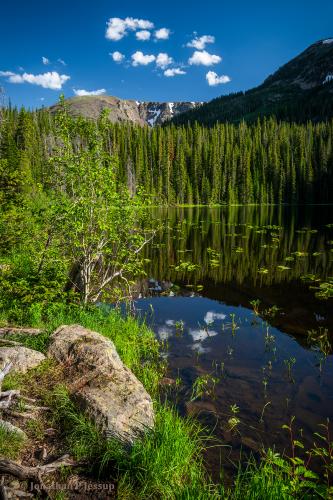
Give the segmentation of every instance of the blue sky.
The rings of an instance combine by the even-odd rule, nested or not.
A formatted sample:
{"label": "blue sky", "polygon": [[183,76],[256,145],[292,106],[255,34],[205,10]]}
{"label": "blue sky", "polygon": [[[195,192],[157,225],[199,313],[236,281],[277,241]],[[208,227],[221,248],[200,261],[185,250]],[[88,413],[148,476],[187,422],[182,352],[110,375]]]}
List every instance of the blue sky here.
{"label": "blue sky", "polygon": [[139,100],[174,101],[179,100],[200,101],[209,100],[220,95],[253,87],[313,42],[333,36],[333,0],[253,0],[221,1],[171,0],[166,1],[100,0],[58,0],[54,2],[42,0],[12,0],[1,5],[0,30],[0,84],[14,105],[36,107],[53,104],[62,92],[69,98],[77,93],[98,91],[124,98]]}

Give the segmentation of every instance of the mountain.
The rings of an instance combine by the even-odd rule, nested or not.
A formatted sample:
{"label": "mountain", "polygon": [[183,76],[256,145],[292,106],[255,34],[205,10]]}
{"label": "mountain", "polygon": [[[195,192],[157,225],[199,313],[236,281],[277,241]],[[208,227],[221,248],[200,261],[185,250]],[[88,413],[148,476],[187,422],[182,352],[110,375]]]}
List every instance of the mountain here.
{"label": "mountain", "polygon": [[299,55],[283,66],[270,76],[259,86],[248,91],[222,96],[202,105],[199,109],[195,109],[174,117],[172,122],[179,124],[197,121],[204,124],[210,125],[218,121],[223,122],[255,121],[258,117],[275,115],[279,119],[301,122],[309,120],[318,121],[333,118],[333,38],[316,42]]}
{"label": "mountain", "polygon": [[[104,96],[77,96],[66,100],[69,111],[72,116],[82,116],[86,118],[97,120],[104,109],[110,109],[109,117],[112,122],[117,122],[130,121],[143,126],[146,124],[150,126],[158,125],[172,118],[180,113],[193,109],[201,105],[203,103],[189,102],[142,102],[131,100],[124,100],[116,97],[103,95]],[[59,105],[57,104],[48,109],[53,113],[58,109]]]}

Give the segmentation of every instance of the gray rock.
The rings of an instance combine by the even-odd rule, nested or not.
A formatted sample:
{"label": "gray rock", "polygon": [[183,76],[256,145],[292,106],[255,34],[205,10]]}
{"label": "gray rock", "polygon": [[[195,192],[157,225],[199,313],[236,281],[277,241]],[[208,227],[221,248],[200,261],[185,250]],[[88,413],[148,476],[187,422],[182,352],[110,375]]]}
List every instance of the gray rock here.
{"label": "gray rock", "polygon": [[13,366],[12,365],[11,373],[26,373],[28,369],[34,368],[40,364],[46,357],[41,353],[37,351],[21,346],[13,346],[9,347],[0,347],[0,367],[2,367],[7,363],[11,362]]}
{"label": "gray rock", "polygon": [[15,433],[17,434],[24,439],[27,439],[27,436],[24,431],[20,428],[7,421],[0,419],[0,427],[11,433]]}
{"label": "gray rock", "polygon": [[154,422],[153,402],[141,383],[134,375],[122,362],[112,342],[98,333],[86,329],[79,325],[70,326],[61,326],[52,334],[48,354],[60,362],[66,364],[66,372],[71,385],[72,393],[79,404],[100,428],[107,437],[114,437],[125,443],[130,445],[146,431],[153,428]]}

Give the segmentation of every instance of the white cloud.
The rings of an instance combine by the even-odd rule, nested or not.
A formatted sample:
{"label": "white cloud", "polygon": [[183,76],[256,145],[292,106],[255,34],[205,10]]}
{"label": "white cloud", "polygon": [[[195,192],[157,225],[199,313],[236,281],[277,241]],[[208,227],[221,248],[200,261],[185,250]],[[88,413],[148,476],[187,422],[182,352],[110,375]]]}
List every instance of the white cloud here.
{"label": "white cloud", "polygon": [[66,66],[67,65],[65,61],[63,59],[59,58],[58,57],[57,62],[58,62],[64,66]]}
{"label": "white cloud", "polygon": [[132,65],[135,66],[143,65],[145,66],[151,63],[156,59],[154,55],[146,55],[141,52],[141,51],[137,51],[131,56],[132,60]]}
{"label": "white cloud", "polygon": [[5,77],[11,77],[15,75],[16,74],[10,71],[0,71],[0,76]]}
{"label": "white cloud", "polygon": [[48,65],[50,64],[50,60],[46,57],[43,56],[42,59],[42,61],[44,65]]}
{"label": "white cloud", "polygon": [[158,327],[157,333],[160,340],[164,341],[173,336],[175,332],[173,331],[175,330],[167,327],[161,326],[162,327]]}
{"label": "white cloud", "polygon": [[106,93],[106,91],[103,87],[103,89],[100,89],[91,91],[87,91],[83,89],[73,89],[74,92],[76,96],[98,96]]}
{"label": "white cloud", "polygon": [[142,30],[148,30],[154,28],[154,24],[147,20],[139,19],[128,17],[124,19],[115,17],[110,19],[107,23],[106,38],[113,41],[118,41],[122,39],[126,35],[127,31],[135,31],[139,29]]}
{"label": "white cloud", "polygon": [[166,69],[168,70],[164,71],[164,75],[167,77],[173,77],[177,75],[183,75],[187,73],[179,68],[173,68],[171,69]]}
{"label": "white cloud", "polygon": [[109,53],[109,54],[112,58],[114,62],[120,63],[124,58],[125,57],[122,53],[118,51],[114,51],[113,53]]}
{"label": "white cloud", "polygon": [[212,337],[218,335],[218,332],[214,330],[210,330],[208,331],[205,329],[191,329],[190,327],[189,332],[195,342],[201,342],[210,337]]}
{"label": "white cloud", "polygon": [[229,76],[225,75],[218,76],[216,72],[210,71],[206,74],[206,79],[210,87],[211,86],[216,86],[220,84],[224,84],[230,82],[231,80]]}
{"label": "white cloud", "polygon": [[220,56],[208,53],[208,52],[204,50],[202,51],[195,51],[192,56],[188,61],[190,65],[200,65],[209,66],[220,63],[223,60]]}
{"label": "white cloud", "polygon": [[156,64],[159,68],[164,69],[166,68],[173,63],[173,59],[166,53],[159,53],[156,59]]}
{"label": "white cloud", "polygon": [[8,71],[0,71],[0,76],[8,77],[8,81],[11,83],[28,83],[38,85],[44,88],[48,88],[53,90],[57,90],[61,89],[63,84],[71,77],[67,75],[61,75],[56,72],[48,72],[41,74],[36,75],[27,73],[19,74]]}
{"label": "white cloud", "polygon": [[165,321],[165,324],[168,326],[175,326],[175,322],[176,324],[175,320],[169,319]]}
{"label": "white cloud", "polygon": [[210,44],[215,42],[215,37],[210,35],[204,35],[200,37],[195,37],[191,42],[187,43],[187,47],[192,47],[196,49],[201,50],[205,49],[206,45],[206,44]]}
{"label": "white cloud", "polygon": [[222,313],[217,313],[213,311],[207,311],[204,318],[204,322],[208,325],[216,320],[224,320],[226,317],[226,315]]}
{"label": "white cloud", "polygon": [[160,40],[166,40],[169,38],[170,34],[170,30],[166,28],[162,28],[157,30],[156,30],[154,34],[155,38],[155,39]]}
{"label": "white cloud", "polygon": [[150,31],[146,30],[141,30],[143,31],[138,31],[136,32],[136,36],[137,40],[142,41],[146,41],[150,39],[151,35]]}

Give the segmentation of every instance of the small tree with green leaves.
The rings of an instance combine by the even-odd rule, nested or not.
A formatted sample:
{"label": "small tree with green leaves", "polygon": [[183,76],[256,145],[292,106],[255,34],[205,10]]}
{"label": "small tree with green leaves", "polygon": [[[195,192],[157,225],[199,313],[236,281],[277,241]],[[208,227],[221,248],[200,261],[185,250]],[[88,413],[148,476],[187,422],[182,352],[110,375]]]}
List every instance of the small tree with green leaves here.
{"label": "small tree with green leaves", "polygon": [[61,107],[57,117],[57,125],[59,141],[57,148],[50,160],[50,173],[47,186],[53,199],[54,218],[61,233],[63,257],[69,261],[69,273],[66,288],[78,292],[83,303],[96,302],[118,289],[123,288],[120,283],[129,288],[133,277],[142,272],[143,257],[141,251],[155,233],[147,228],[147,210],[144,204],[144,200],[140,193],[133,198],[125,187],[117,184],[117,158],[106,153],[103,147],[103,133],[109,126],[107,115],[103,116],[98,126],[93,121],[69,118],[64,101],[61,97]]}

